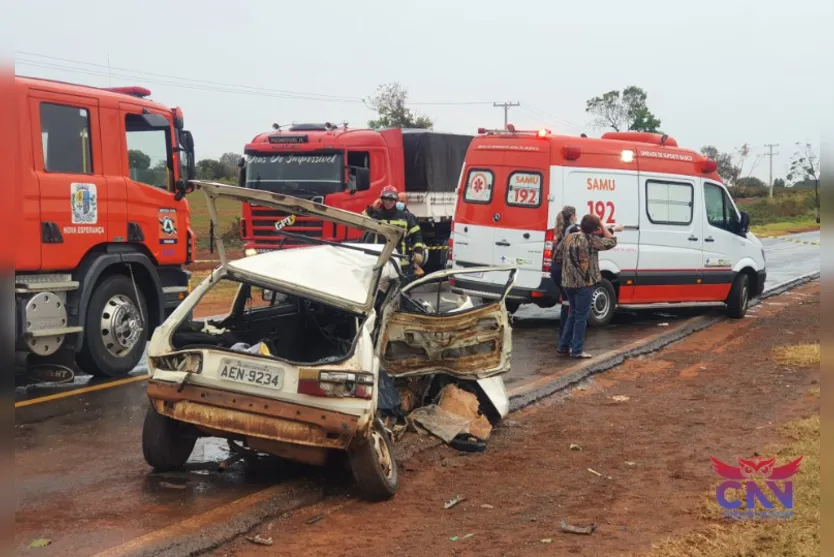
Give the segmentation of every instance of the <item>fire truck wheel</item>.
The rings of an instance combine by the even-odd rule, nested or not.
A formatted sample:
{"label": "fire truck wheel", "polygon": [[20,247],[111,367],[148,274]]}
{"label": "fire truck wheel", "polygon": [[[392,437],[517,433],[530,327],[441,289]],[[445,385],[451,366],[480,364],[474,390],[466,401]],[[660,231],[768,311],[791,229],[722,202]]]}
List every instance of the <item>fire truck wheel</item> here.
{"label": "fire truck wheel", "polygon": [[397,462],[393,454],[393,448],[390,438],[381,421],[376,418],[368,439],[356,439],[348,452],[348,460],[354,477],[357,482],[362,497],[369,501],[381,501],[389,499],[394,496],[398,489],[399,481]]}
{"label": "fire truck wheel", "polygon": [[186,463],[196,443],[198,436],[195,430],[188,424],[182,423],[157,413],[152,406],[147,409],[142,435],[142,447],[143,455],[147,463],[157,471],[161,472],[179,470]]}
{"label": "fire truck wheel", "polygon": [[124,377],[135,368],[142,356],[147,342],[147,326],[143,322],[148,316],[147,306],[141,293],[136,291],[130,279],[121,275],[111,275],[97,284],[87,308],[85,333],[83,346],[77,356],[77,362],[83,370],[95,376],[110,377]]}
{"label": "fire truck wheel", "polygon": [[591,301],[591,309],[588,321],[588,325],[594,327],[602,327],[608,325],[613,318],[616,307],[616,292],[610,281],[604,279],[593,289]]}
{"label": "fire truck wheel", "polygon": [[731,318],[740,319],[744,317],[747,311],[749,302],[749,278],[747,274],[743,272],[738,274],[733,284],[729,295],[727,299],[727,307],[728,313]]}

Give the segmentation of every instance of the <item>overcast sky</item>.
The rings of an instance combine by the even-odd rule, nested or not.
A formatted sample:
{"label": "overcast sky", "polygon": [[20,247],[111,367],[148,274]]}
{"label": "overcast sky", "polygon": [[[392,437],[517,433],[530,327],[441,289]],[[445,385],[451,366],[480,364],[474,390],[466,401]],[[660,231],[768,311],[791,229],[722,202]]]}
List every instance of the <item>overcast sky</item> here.
{"label": "overcast sky", "polygon": [[[834,8],[832,0],[761,0],[749,3],[736,0],[596,2],[423,0],[419,2],[283,0],[195,1],[32,0],[17,4],[18,16],[13,32],[16,73],[98,85],[142,85],[152,90],[154,100],[184,108],[186,127],[194,132],[198,158],[218,156],[225,151],[241,152],[244,144],[274,122],[329,121],[364,126],[375,114],[360,102],[384,82],[398,81],[409,90],[413,109],[434,118],[436,130],[474,134],[479,126],[501,127],[504,110],[492,107],[492,101],[520,101],[521,107],[510,109],[510,122],[521,128],[548,127],[558,133],[599,135],[584,110],[587,98],[635,84],[647,90],[649,107],[662,121],[662,129],[690,149],[712,143],[725,152],[748,142],[753,150],[745,168],[745,176],[767,143],[779,143],[773,177],[784,176],[797,141],[820,143],[820,113],[832,109],[826,94],[834,88],[830,34]],[[767,158],[760,158],[753,174],[767,181]]]}

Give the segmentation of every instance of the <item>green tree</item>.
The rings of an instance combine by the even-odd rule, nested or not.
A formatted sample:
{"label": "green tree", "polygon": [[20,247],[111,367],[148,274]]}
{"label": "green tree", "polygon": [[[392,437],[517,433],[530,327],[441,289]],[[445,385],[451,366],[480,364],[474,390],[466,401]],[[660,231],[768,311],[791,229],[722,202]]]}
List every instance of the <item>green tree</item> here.
{"label": "green tree", "polygon": [[787,180],[792,183],[794,187],[803,182],[808,182],[812,183],[815,191],[815,197],[816,207],[819,211],[820,206],[819,197],[820,161],[810,141],[805,143],[797,142],[797,150],[791,160],[790,170],[787,175]]}
{"label": "green tree", "polygon": [[380,85],[372,98],[365,103],[378,112],[379,118],[368,121],[368,126],[373,129],[392,128],[413,128],[432,129],[433,121],[427,116],[416,115],[406,107],[406,102],[409,92],[397,82]]}
{"label": "green tree", "polygon": [[196,165],[197,175],[198,179],[207,180],[216,180],[226,176],[226,168],[219,160],[211,159],[203,159],[198,161]]}
{"label": "green tree", "polygon": [[143,170],[150,168],[151,161],[150,156],[144,153],[143,151],[135,149],[128,150],[129,164],[130,169]]}
{"label": "green tree", "polygon": [[732,155],[728,153],[722,153],[713,145],[708,145],[701,148],[701,154],[715,161],[717,165],[717,172],[724,182],[728,185],[733,185],[738,179],[742,169],[734,163]]}
{"label": "green tree", "polygon": [[785,180],[781,178],[778,178],[774,180],[773,188],[785,188],[786,184]]}
{"label": "green tree", "polygon": [[736,187],[741,187],[759,189],[765,190],[768,186],[760,179],[756,177],[747,177],[738,179],[735,184]]}
{"label": "green tree", "polygon": [[628,86],[623,91],[613,90],[600,96],[594,97],[586,101],[586,112],[594,116],[594,125],[604,128],[611,128],[616,131],[626,130],[631,131],[660,132],[661,121],[650,111],[647,105],[647,94],[642,88],[635,86]]}

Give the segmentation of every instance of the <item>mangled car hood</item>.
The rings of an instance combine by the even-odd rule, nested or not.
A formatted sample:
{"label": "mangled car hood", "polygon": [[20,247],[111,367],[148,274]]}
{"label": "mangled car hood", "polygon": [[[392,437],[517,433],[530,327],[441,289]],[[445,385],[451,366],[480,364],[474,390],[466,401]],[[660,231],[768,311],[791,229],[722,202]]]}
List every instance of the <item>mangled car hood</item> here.
{"label": "mangled car hood", "polygon": [[222,230],[215,204],[217,199],[225,198],[277,209],[290,215],[315,217],[320,220],[380,235],[386,244],[370,247],[351,244],[355,249],[324,244],[273,251],[233,261],[227,261],[222,241],[218,240],[221,265],[229,276],[238,280],[251,281],[270,286],[356,313],[367,314],[372,308],[381,272],[388,269],[396,243],[402,235],[402,230],[367,217],[287,195],[203,181],[192,181],[196,188],[201,189],[206,193],[210,214],[216,230]]}

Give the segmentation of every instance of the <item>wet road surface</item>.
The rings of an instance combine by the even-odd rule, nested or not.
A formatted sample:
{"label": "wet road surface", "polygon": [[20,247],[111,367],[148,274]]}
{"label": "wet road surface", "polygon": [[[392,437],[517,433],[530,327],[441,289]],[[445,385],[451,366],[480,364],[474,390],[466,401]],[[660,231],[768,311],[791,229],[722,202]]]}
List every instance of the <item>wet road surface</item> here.
{"label": "wet road surface", "polygon": [[[19,554],[31,554],[26,548],[33,538],[49,538],[53,543],[37,552],[44,557],[91,555],[224,505],[302,475],[319,475],[314,470],[282,468],[277,462],[267,460],[253,467],[237,463],[221,474],[216,465],[230,454],[224,442],[214,439],[200,439],[185,471],[152,475],[141,454],[141,430],[147,403],[145,395],[144,368],[138,368],[129,382],[117,381],[112,388],[89,391],[90,386],[111,386],[105,381],[82,376],[68,386],[18,388],[17,393],[15,437],[16,494],[17,498],[15,544]],[[523,306],[514,318],[513,370],[505,379],[509,390],[575,363],[555,355],[559,308],[545,310]],[[704,310],[680,310],[669,313],[620,313],[609,328],[589,330],[587,351],[598,354],[662,331],[696,315],[704,315]],[[819,247],[777,239],[764,240],[768,261],[768,286],[820,269]],[[820,241],[818,233],[793,236],[802,241]],[[41,397],[57,394],[60,398],[45,401]]]}

